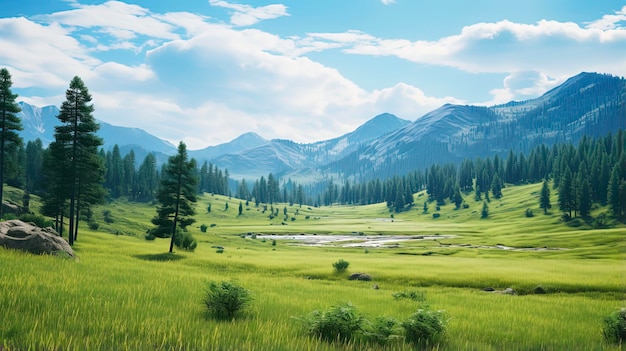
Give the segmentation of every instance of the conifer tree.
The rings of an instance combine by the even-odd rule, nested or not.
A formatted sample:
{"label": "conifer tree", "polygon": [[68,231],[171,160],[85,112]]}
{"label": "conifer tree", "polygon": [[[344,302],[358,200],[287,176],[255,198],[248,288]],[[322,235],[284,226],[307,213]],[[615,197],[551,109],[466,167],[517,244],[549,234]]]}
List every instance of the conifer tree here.
{"label": "conifer tree", "polygon": [[567,165],[562,173],[559,188],[558,200],[559,204],[559,209],[564,212],[567,212],[571,218],[572,204],[572,195],[571,191],[572,187],[572,175]]}
{"label": "conifer tree", "polygon": [[548,209],[551,208],[550,197],[550,190],[549,188],[547,179],[544,179],[540,195],[540,207],[544,210],[544,214],[548,214]]}
{"label": "conifer tree", "polygon": [[151,233],[156,236],[163,237],[171,236],[169,252],[173,252],[173,246],[176,240],[177,231],[179,227],[183,230],[189,225],[193,224],[196,221],[192,217],[195,213],[192,203],[196,202],[196,187],[198,180],[194,172],[196,165],[195,160],[188,160],[188,156],[185,143],[180,142],[177,154],[170,157],[164,166],[159,189],[157,193],[157,198],[159,202],[157,209],[157,216],[152,219],[152,223],[158,227],[151,229]]}
{"label": "conifer tree", "polygon": [[5,67],[0,70],[0,219],[2,215],[3,188],[5,172],[8,158],[7,154],[12,151],[14,152],[22,145],[22,140],[16,131],[22,130],[21,119],[15,115],[21,111],[20,107],[16,103],[17,94],[13,94],[11,90],[12,82],[10,73]]}
{"label": "conifer tree", "polygon": [[[60,125],[55,127],[55,140],[58,150],[52,154],[57,165],[51,170],[53,179],[67,183],[69,192],[64,197],[69,200],[69,242],[71,246],[77,237],[78,229],[78,220],[80,216],[81,207],[102,202],[105,194],[102,185],[104,178],[104,166],[98,154],[98,147],[102,145],[102,139],[95,135],[99,128],[92,114],[94,109],[91,95],[81,78],[75,75],[66,91],[66,100],[62,103],[59,115]],[[57,185],[55,192],[64,189]],[[83,202],[81,205],[81,193]]]}

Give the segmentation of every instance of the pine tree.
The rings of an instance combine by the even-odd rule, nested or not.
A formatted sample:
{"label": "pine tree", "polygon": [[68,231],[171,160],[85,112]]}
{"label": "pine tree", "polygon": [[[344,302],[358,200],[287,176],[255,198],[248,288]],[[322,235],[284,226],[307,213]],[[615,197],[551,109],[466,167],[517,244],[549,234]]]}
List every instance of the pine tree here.
{"label": "pine tree", "polygon": [[159,189],[157,193],[157,199],[159,202],[157,209],[157,216],[152,219],[152,223],[158,227],[151,229],[152,235],[163,237],[171,236],[169,252],[173,253],[173,246],[176,240],[177,230],[180,227],[183,231],[189,225],[193,224],[196,221],[192,217],[195,213],[192,203],[196,202],[196,187],[198,180],[193,171],[195,167],[195,160],[188,160],[188,156],[185,143],[180,142],[177,154],[170,157],[164,167]]}
{"label": "pine tree", "polygon": [[138,170],[136,178],[137,178],[137,187],[133,194],[133,198],[137,201],[149,201],[153,200],[159,181],[159,177],[156,166],[156,158],[153,153],[149,153],[144,159]]}
{"label": "pine tree", "polygon": [[12,82],[10,73],[5,67],[0,70],[0,219],[2,215],[3,187],[4,183],[5,171],[8,159],[7,154],[15,151],[22,145],[22,140],[16,131],[22,130],[21,121],[16,114],[22,110],[16,103],[17,94],[13,94],[11,90]]}
{"label": "pine tree", "polygon": [[26,189],[28,191],[32,194],[36,194],[40,195],[43,190],[43,165],[44,151],[42,142],[39,138],[34,141],[29,141],[26,145],[26,163],[25,167]]}
{"label": "pine tree", "polygon": [[608,187],[607,191],[608,195],[608,203],[613,213],[616,217],[620,216],[621,212],[622,205],[620,200],[620,186],[622,182],[620,175],[620,168],[617,163],[612,169]]}
{"label": "pine tree", "polygon": [[486,200],[485,202],[484,200],[483,205],[481,212],[481,218],[487,218],[489,215],[489,208]]}
{"label": "pine tree", "polygon": [[[94,108],[91,102],[92,98],[87,88],[82,80],[77,76],[72,79],[66,94],[66,100],[62,104],[58,118],[62,124],[55,127],[55,141],[59,149],[54,159],[67,169],[56,176],[68,175],[63,181],[69,184],[69,192],[65,198],[69,198],[69,242],[71,246],[77,237],[78,229],[78,220],[80,216],[81,207],[102,202],[104,197],[102,186],[104,175],[104,167],[98,155],[98,147],[102,145],[102,140],[96,134],[99,127],[92,115]],[[81,195],[84,203],[81,204]]]}
{"label": "pine tree", "polygon": [[494,197],[494,198],[498,199],[502,197],[502,192],[503,184],[498,174],[499,173],[495,173],[492,180],[491,187],[492,193]]}
{"label": "pine tree", "polygon": [[63,233],[63,222],[66,215],[67,207],[67,199],[70,191],[69,176],[68,158],[66,155],[67,150],[61,143],[54,141],[48,147],[44,154],[43,161],[43,168],[44,172],[43,179],[45,191],[45,195],[42,202],[41,213],[46,216],[55,218],[55,229],[62,237]]}
{"label": "pine tree", "polygon": [[566,166],[565,170],[562,172],[559,187],[559,192],[558,196],[559,208],[562,212],[567,212],[571,218],[572,204],[572,200],[571,191],[573,182],[571,173],[568,166]]}
{"label": "pine tree", "polygon": [[581,170],[578,174],[577,179],[577,185],[578,185],[576,194],[577,198],[578,211],[580,216],[585,217],[589,216],[591,209],[592,204],[591,191],[591,187],[588,179]]}
{"label": "pine tree", "polygon": [[541,207],[544,211],[544,215],[548,213],[548,209],[551,208],[550,197],[550,190],[549,188],[547,179],[544,179],[540,195],[540,209]]}
{"label": "pine tree", "polygon": [[463,200],[459,187],[456,187],[454,193],[453,199],[452,199],[455,205],[456,209],[459,209],[461,206],[463,202]]}

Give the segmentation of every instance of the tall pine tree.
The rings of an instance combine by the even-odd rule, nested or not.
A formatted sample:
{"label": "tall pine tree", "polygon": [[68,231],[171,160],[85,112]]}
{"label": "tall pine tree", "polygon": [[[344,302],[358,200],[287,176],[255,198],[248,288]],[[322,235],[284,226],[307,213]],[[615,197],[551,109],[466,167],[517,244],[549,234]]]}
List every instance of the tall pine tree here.
{"label": "tall pine tree", "polygon": [[11,90],[12,82],[10,73],[5,67],[0,70],[0,219],[2,216],[3,186],[6,166],[6,162],[9,158],[5,156],[10,152],[14,153],[17,149],[22,144],[22,140],[19,136],[16,131],[22,130],[21,121],[16,114],[22,110],[16,103],[17,94],[13,94]]}
{"label": "tall pine tree", "polygon": [[[66,168],[61,174],[68,176],[63,180],[69,185],[69,193],[65,195],[69,200],[69,242],[71,246],[78,235],[78,222],[82,207],[88,208],[90,204],[103,202],[105,192],[101,186],[104,179],[104,167],[98,154],[98,149],[102,144],[102,139],[95,135],[99,128],[92,114],[94,109],[89,91],[80,77],[75,76],[70,83],[69,87],[66,91],[66,99],[62,104],[58,117],[62,125],[55,126],[55,142],[59,149],[55,156],[57,167]],[[62,179],[57,173],[57,180]]]}
{"label": "tall pine tree", "polygon": [[196,187],[198,179],[194,171],[196,167],[196,160],[188,160],[188,156],[185,143],[180,142],[177,154],[170,157],[162,172],[160,186],[157,194],[157,198],[159,202],[157,209],[157,216],[152,219],[152,223],[158,226],[150,232],[156,236],[165,237],[171,235],[169,253],[173,252],[173,246],[176,240],[177,229],[180,227],[183,231],[189,225],[193,224],[196,221],[192,217],[195,213],[192,203],[196,202]]}
{"label": "tall pine tree", "polygon": [[541,207],[544,211],[544,215],[548,213],[548,209],[551,208],[550,197],[550,190],[549,188],[547,179],[544,179],[540,195],[540,209]]}

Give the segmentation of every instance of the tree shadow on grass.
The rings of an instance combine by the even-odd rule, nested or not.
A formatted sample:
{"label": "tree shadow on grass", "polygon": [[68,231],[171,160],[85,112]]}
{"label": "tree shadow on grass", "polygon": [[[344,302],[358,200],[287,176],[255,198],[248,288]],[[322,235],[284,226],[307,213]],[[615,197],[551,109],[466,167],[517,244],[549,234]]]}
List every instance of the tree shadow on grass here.
{"label": "tree shadow on grass", "polygon": [[186,258],[186,256],[183,256],[175,253],[166,253],[156,254],[134,255],[134,257],[142,260],[151,261],[159,261],[163,262],[170,261],[177,261]]}

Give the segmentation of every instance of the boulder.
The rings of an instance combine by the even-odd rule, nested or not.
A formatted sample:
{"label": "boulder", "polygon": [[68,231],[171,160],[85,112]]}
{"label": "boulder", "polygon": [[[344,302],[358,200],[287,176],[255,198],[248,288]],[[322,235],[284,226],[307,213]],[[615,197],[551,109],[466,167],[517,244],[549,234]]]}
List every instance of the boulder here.
{"label": "boulder", "polygon": [[53,228],[41,228],[32,223],[26,223],[19,220],[8,220],[10,221],[0,222],[0,245],[7,248],[25,251],[35,254],[54,254],[65,253],[71,257],[75,256],[74,252],[67,242],[62,238],[58,234]]}
{"label": "boulder", "polygon": [[371,281],[371,276],[365,273],[353,273],[347,278],[350,280],[369,281]]}
{"label": "boulder", "polygon": [[3,213],[9,213],[13,214],[17,216],[21,215],[24,211],[22,210],[20,206],[14,203],[6,201],[2,201],[2,209]]}

